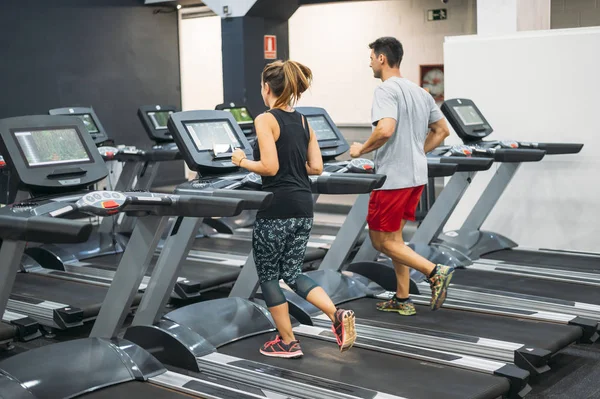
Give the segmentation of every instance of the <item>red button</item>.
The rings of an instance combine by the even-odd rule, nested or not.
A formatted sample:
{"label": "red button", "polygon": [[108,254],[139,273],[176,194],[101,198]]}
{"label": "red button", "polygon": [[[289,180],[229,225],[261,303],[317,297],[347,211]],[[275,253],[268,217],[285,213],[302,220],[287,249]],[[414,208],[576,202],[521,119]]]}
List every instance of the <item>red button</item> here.
{"label": "red button", "polygon": [[5,166],[6,166],[6,162],[4,161],[0,161],[0,168],[1,168]]}
{"label": "red button", "polygon": [[513,148],[517,148],[519,146],[515,143],[511,143],[511,147]]}
{"label": "red button", "polygon": [[371,170],[374,168],[371,165],[365,164],[363,167],[364,170]]}
{"label": "red button", "polygon": [[120,205],[116,202],[112,200],[108,200],[110,201],[104,201],[101,203],[103,208],[107,209],[118,208],[119,206]]}

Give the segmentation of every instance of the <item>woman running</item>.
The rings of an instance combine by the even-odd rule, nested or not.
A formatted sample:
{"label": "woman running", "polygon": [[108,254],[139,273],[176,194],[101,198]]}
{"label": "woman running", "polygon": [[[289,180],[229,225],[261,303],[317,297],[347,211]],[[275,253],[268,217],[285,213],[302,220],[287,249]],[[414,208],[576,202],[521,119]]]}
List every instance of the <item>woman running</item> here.
{"label": "woman running", "polygon": [[287,302],[279,283],[280,278],[300,296],[318,308],[331,319],[333,331],[341,351],[348,350],[354,343],[356,337],[354,325],[354,313],[350,310],[337,309],[325,291],[314,281],[302,273],[304,257],[313,222],[313,200],[309,175],[321,175],[323,168],[322,157],[315,133],[310,127],[305,117],[292,107],[309,87],[312,80],[312,73],[309,68],[295,61],[277,61],[267,65],[263,70],[261,82],[261,91],[264,102],[269,110],[255,119],[258,146],[254,147],[254,162],[246,158],[243,151],[238,149],[234,151],[232,158],[234,164],[262,176],[262,189],[273,193],[273,200],[269,207],[257,213],[253,234],[253,254],[265,302],[275,322],[279,333],[275,339],[264,344],[260,350],[263,355],[286,358],[297,358],[304,354],[293,333]]}

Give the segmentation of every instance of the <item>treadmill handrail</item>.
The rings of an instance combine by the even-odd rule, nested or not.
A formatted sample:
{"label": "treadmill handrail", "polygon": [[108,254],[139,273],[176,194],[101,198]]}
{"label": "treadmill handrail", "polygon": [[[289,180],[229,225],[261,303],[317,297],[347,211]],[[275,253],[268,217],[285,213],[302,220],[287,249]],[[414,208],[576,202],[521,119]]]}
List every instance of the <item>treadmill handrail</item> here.
{"label": "treadmill handrail", "polygon": [[82,223],[77,221],[41,216],[36,216],[27,218],[14,216],[0,215],[0,239],[19,241],[28,241],[44,243],[77,243],[87,241],[92,231],[92,227],[91,223]]}
{"label": "treadmill handrail", "polygon": [[453,157],[440,157],[440,162],[446,164],[457,164],[457,172],[483,171],[490,169],[494,162],[494,158],[474,157]]}

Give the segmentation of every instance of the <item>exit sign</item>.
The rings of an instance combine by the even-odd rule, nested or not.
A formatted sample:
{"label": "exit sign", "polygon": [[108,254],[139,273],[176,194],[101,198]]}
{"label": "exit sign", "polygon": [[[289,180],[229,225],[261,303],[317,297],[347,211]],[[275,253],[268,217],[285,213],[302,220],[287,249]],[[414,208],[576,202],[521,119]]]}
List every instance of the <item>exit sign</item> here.
{"label": "exit sign", "polygon": [[433,10],[428,10],[428,21],[433,21],[446,20],[447,18],[447,9],[435,9]]}

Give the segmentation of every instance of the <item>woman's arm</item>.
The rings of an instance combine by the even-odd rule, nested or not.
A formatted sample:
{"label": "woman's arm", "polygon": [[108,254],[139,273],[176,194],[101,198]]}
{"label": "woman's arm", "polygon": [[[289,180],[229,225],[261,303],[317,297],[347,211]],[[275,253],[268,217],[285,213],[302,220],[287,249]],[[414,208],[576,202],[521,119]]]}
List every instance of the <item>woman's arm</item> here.
{"label": "woman's arm", "polygon": [[261,156],[259,161],[252,161],[246,158],[245,154],[241,149],[236,149],[232,156],[232,162],[236,165],[263,176],[272,176],[276,175],[279,169],[279,164],[277,155],[277,151],[275,143],[275,135],[279,136],[279,127],[275,118],[269,113],[265,113],[258,116],[255,120],[255,125],[260,152]]}
{"label": "woman's arm", "polygon": [[309,127],[310,135],[307,156],[307,162],[306,167],[308,175],[320,175],[323,170],[323,163],[322,156],[316,135],[313,130],[313,129]]}

